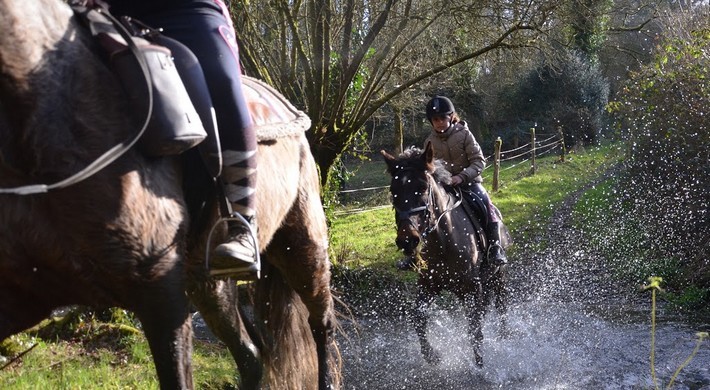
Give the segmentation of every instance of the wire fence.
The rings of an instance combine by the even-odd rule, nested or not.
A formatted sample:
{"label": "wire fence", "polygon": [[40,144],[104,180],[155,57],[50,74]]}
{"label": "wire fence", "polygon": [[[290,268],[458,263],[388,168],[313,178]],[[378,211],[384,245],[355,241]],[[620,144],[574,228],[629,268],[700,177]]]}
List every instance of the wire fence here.
{"label": "wire fence", "polygon": [[[563,135],[561,131],[557,134],[538,134],[547,138],[541,140],[537,140],[535,129],[531,127],[529,135],[530,139],[528,143],[508,150],[502,150],[502,141],[500,137],[495,141],[494,154],[486,157],[486,160],[492,162],[484,168],[482,175],[484,179],[492,179],[492,192],[498,191],[500,183],[499,176],[500,172],[519,167],[521,164],[530,163],[530,173],[534,175],[537,168],[536,163],[537,158],[556,152],[560,154],[560,159],[563,163],[566,152]],[[335,215],[350,214],[354,214],[391,207],[390,205],[336,211]],[[343,190],[339,192],[340,195],[375,191],[389,188],[389,186],[376,186],[363,188]],[[501,169],[501,162],[513,161],[517,161]]]}

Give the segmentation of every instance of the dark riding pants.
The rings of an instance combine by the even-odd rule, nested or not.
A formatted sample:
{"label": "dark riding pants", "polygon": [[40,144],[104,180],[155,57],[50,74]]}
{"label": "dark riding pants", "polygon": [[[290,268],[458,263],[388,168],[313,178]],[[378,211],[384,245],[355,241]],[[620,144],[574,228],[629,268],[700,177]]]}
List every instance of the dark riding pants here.
{"label": "dark riding pants", "polygon": [[[218,132],[223,156],[223,168],[221,178],[224,185],[226,196],[236,211],[245,216],[252,216],[255,212],[254,192],[256,187],[256,158],[257,142],[247,104],[242,91],[242,80],[237,41],[229,12],[222,0],[178,0],[167,2],[162,2],[159,8],[146,0],[145,4],[133,1],[123,4],[126,12],[138,12],[133,17],[154,28],[162,29],[163,34],[180,42],[188,47],[197,57],[202,68],[215,112]],[[117,9],[121,10],[121,1],[116,1]]]}
{"label": "dark riding pants", "polygon": [[200,1],[186,2],[179,2],[161,11],[143,15],[130,15],[155,28],[161,28],[164,35],[173,38],[186,45],[197,57],[203,69],[215,110],[222,149],[227,150],[250,151],[256,150],[256,138],[252,131],[244,131],[251,128],[251,118],[242,91],[241,71],[238,48],[232,23],[227,10],[221,0],[209,2]]}

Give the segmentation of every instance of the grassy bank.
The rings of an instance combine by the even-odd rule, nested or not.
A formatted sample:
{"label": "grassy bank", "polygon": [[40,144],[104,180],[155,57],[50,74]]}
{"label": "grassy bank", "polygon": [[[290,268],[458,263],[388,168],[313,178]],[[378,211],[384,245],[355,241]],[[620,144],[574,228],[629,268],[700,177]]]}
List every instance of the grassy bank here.
{"label": "grassy bank", "polygon": [[[84,322],[79,327],[96,327],[96,329],[82,329],[72,333],[53,337],[39,337],[25,333],[8,338],[0,348],[0,356],[7,355],[4,361],[0,359],[0,367],[7,366],[0,371],[0,388],[21,390],[30,389],[159,389],[151,354],[146,340],[142,333],[128,334],[117,330],[116,325],[97,322]],[[197,389],[237,389],[236,367],[229,352],[220,343],[194,340],[193,377]],[[9,361],[23,352],[27,352],[15,361]]]}

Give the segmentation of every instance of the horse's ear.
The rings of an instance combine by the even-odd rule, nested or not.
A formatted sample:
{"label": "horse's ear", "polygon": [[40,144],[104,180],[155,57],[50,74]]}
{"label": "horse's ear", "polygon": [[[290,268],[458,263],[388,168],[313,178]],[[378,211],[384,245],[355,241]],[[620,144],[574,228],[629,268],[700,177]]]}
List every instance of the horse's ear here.
{"label": "horse's ear", "polygon": [[433,147],[431,143],[432,142],[427,142],[425,146],[425,149],[423,154],[422,155],[424,162],[428,165],[432,164],[433,160]]}
{"label": "horse's ear", "polygon": [[393,163],[396,159],[396,158],[384,150],[380,150],[382,151],[380,152],[384,158],[384,160],[388,166],[388,170],[391,174],[393,171]]}
{"label": "horse's ear", "polygon": [[382,154],[386,161],[389,160],[391,160],[390,161],[395,159],[395,157],[390,154],[386,151],[385,150],[381,150],[380,153]]}

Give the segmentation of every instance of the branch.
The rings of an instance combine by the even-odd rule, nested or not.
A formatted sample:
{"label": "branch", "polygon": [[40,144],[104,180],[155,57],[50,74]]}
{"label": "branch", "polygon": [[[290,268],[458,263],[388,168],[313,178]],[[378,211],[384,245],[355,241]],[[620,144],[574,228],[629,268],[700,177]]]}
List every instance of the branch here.
{"label": "branch", "polygon": [[459,64],[471,59],[478,57],[490,51],[498,48],[513,47],[503,43],[511,34],[517,31],[526,30],[535,30],[538,28],[525,24],[516,24],[508,29],[502,34],[492,43],[480,49],[442,64],[407,81],[392,90],[379,99],[375,100],[369,105],[369,109],[362,118],[367,118],[370,116],[388,101],[419,82]]}
{"label": "branch", "polygon": [[12,359],[2,366],[0,367],[0,371],[1,371],[12,364],[20,359],[26,354],[36,347],[39,343],[35,343],[29,348],[22,352]]}
{"label": "branch", "polygon": [[623,26],[617,27],[613,27],[606,30],[609,32],[634,32],[643,30],[646,25],[651,22],[658,18],[658,17],[657,13],[654,13],[654,16],[644,21],[638,25],[630,27]]}

